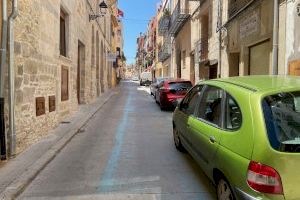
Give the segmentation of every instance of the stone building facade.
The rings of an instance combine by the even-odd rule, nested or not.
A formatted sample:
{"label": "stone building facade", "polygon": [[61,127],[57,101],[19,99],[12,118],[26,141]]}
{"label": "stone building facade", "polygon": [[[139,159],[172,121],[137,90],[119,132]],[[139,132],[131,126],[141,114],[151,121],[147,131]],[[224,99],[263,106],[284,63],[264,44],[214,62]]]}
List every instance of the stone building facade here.
{"label": "stone building facade", "polygon": [[[222,31],[222,75],[223,77],[245,75],[265,75],[272,74],[272,52],[273,30],[273,8],[274,6],[273,1],[265,0],[259,0],[252,2],[248,0],[242,1],[229,1],[227,6],[223,6],[227,9],[223,9],[224,14],[223,21],[224,28]],[[248,3],[250,5],[245,8]]]}
{"label": "stone building facade", "polygon": [[[158,34],[163,39],[158,38],[158,59],[157,66],[164,65],[165,62],[169,62],[169,76],[174,77],[179,77],[196,81],[224,77],[252,75],[265,75],[273,73],[273,58],[278,60],[278,74],[283,75],[300,75],[300,61],[299,44],[300,32],[297,27],[300,25],[300,0],[288,1],[280,0],[278,5],[279,9],[279,25],[278,58],[274,58],[273,49],[277,47],[273,42],[274,26],[274,1],[266,0],[230,0],[226,1],[212,0],[197,1],[179,0],[170,1],[168,0],[161,0],[161,10],[157,13],[158,23]],[[169,52],[165,40],[167,35],[171,35],[171,52]],[[162,14],[169,13],[169,16]]]}
{"label": "stone building facade", "polygon": [[[37,141],[69,116],[78,110],[80,104],[85,104],[93,102],[98,97],[112,87],[113,75],[113,62],[108,61],[107,54],[111,51],[112,43],[111,23],[112,13],[110,8],[106,15],[95,20],[89,20],[89,14],[96,14],[100,13],[99,5],[100,0],[23,0],[19,2],[19,15],[16,19],[14,31],[15,37],[15,112],[17,143],[17,152],[20,152],[30,145]],[[110,0],[105,2],[110,6],[118,2]],[[8,95],[6,91],[5,98]]]}
{"label": "stone building facade", "polygon": [[287,74],[300,76],[300,51],[299,47],[300,41],[300,28],[299,30],[300,22],[300,0],[291,1],[287,1],[282,0],[280,1],[279,16],[279,61],[278,69],[280,74]]}

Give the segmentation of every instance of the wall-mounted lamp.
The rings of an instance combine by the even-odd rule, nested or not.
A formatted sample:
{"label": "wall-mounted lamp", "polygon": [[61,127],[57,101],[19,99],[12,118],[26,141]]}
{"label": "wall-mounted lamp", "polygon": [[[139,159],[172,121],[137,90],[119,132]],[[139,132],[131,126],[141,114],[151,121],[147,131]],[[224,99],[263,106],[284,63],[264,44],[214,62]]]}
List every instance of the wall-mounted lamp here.
{"label": "wall-mounted lamp", "polygon": [[98,17],[102,17],[105,16],[108,8],[107,4],[104,2],[104,0],[99,4],[100,10],[100,14],[90,14],[89,17],[89,21],[97,19]]}

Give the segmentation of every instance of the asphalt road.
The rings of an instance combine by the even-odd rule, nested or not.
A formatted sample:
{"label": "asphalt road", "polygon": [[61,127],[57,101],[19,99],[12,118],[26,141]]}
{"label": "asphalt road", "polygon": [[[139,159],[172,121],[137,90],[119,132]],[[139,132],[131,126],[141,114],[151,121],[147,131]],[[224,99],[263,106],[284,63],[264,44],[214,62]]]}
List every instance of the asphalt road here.
{"label": "asphalt road", "polygon": [[148,88],[139,87],[137,83],[129,82],[123,82],[119,88],[117,93],[89,122],[39,175],[33,181],[19,197],[19,199],[78,199],[121,200],[125,199],[158,200],[206,200],[215,199],[215,190],[212,184],[189,155],[178,152],[173,145],[172,132],[172,112],[161,111],[153,99],[147,92]]}

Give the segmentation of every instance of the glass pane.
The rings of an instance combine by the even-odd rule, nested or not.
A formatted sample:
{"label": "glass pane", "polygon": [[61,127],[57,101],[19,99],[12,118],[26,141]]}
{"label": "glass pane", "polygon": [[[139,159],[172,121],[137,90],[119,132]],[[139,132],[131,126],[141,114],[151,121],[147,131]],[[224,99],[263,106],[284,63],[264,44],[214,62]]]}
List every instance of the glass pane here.
{"label": "glass pane", "polygon": [[242,114],[240,109],[237,103],[233,98],[231,95],[227,94],[228,96],[226,103],[226,111],[225,115],[226,119],[225,128],[231,130],[236,130],[240,128],[242,123]]}
{"label": "glass pane", "polygon": [[182,107],[184,112],[189,115],[190,115],[194,114],[197,103],[199,100],[203,86],[201,85],[202,86],[197,86],[193,88],[183,101]]}
{"label": "glass pane", "polygon": [[216,87],[210,86],[208,86],[203,95],[203,97],[201,100],[199,110],[199,117],[218,126],[220,126],[221,122],[221,110],[222,106],[221,105],[223,94],[223,93],[222,89]]}
{"label": "glass pane", "polygon": [[170,82],[169,85],[170,89],[176,89],[174,90],[181,89],[190,89],[192,86],[191,82]]}
{"label": "glass pane", "polygon": [[269,96],[264,99],[262,104],[264,113],[267,130],[269,140],[273,148],[280,151],[289,152],[300,152],[300,107],[299,103],[300,97],[300,91],[295,92],[289,92],[281,93]]}

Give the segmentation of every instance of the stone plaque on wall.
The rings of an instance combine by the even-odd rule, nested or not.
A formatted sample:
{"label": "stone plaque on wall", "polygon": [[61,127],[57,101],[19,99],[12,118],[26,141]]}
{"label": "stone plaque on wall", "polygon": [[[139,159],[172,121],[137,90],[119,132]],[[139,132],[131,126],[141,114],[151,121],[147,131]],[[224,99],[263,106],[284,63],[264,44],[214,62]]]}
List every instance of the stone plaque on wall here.
{"label": "stone plaque on wall", "polygon": [[240,22],[240,29],[239,27],[240,38],[242,39],[258,32],[259,30],[259,15],[257,11],[255,11],[251,13]]}

